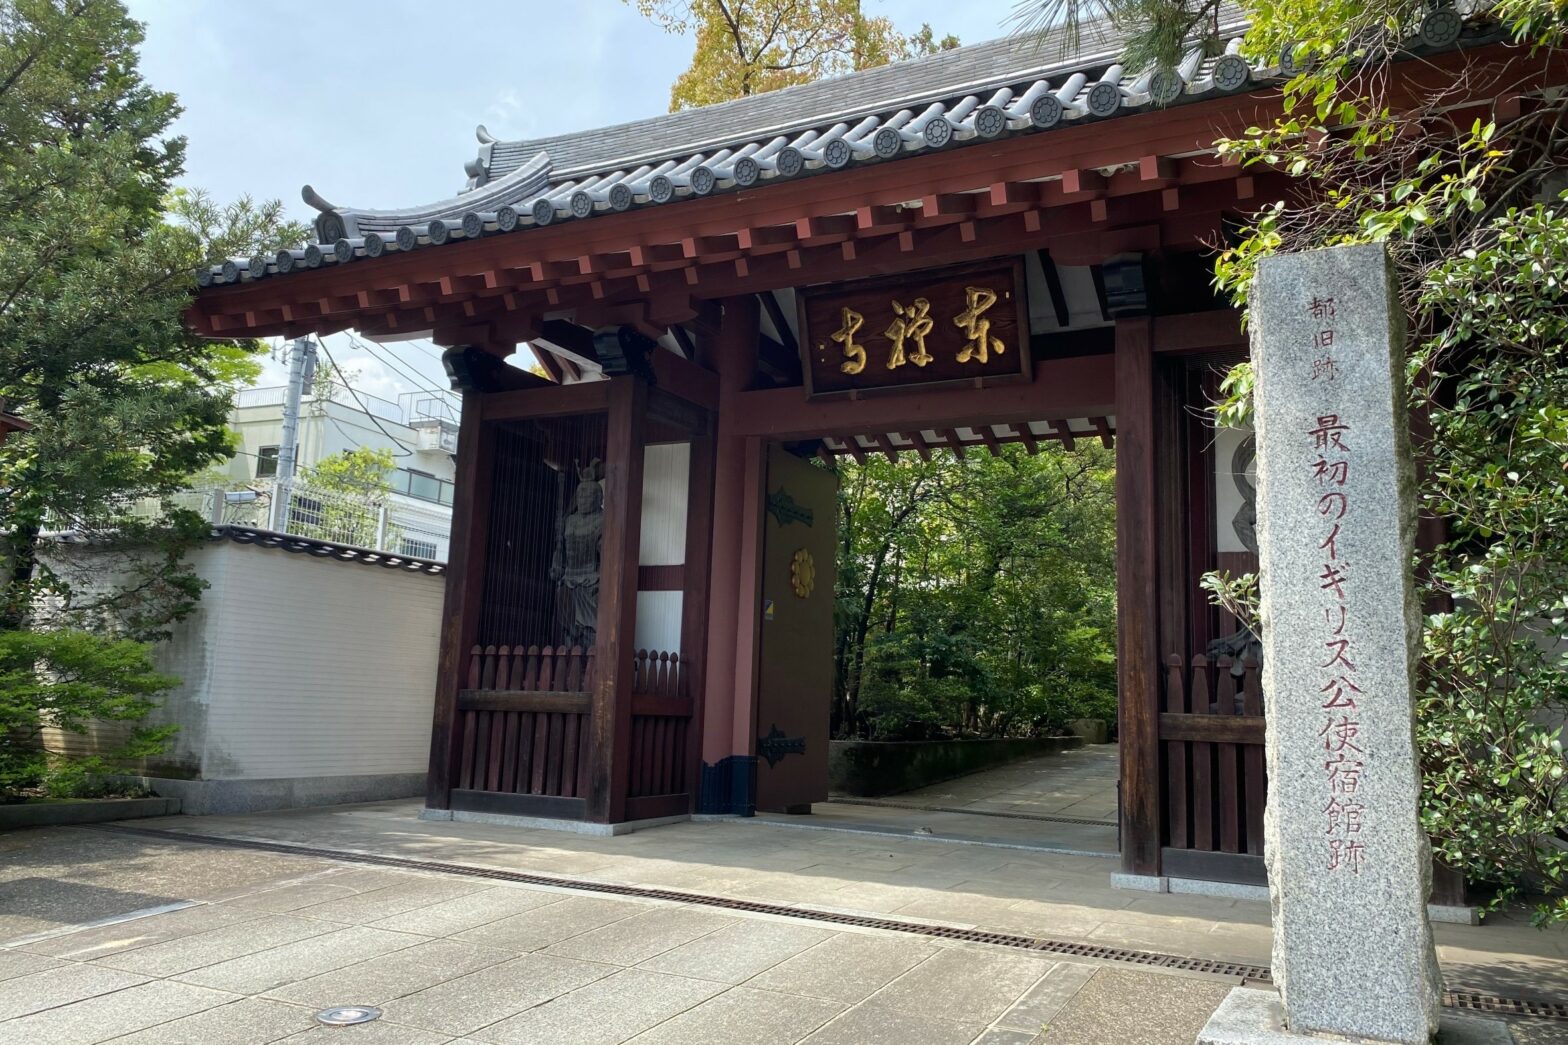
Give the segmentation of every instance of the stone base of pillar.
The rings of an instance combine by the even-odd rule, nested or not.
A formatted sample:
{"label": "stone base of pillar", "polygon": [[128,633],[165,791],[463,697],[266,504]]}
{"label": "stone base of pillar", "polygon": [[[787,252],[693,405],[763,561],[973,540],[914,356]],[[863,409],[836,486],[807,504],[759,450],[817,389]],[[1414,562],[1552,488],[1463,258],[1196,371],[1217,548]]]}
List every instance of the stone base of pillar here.
{"label": "stone base of pillar", "polygon": [[[1285,1027],[1283,1006],[1274,990],[1239,987],[1230,992],[1199,1034],[1196,1045],[1306,1045],[1341,1039],[1292,1033]],[[1506,1023],[1500,1019],[1467,1015],[1451,1015],[1444,1013],[1434,1045],[1514,1045],[1514,1039]]]}

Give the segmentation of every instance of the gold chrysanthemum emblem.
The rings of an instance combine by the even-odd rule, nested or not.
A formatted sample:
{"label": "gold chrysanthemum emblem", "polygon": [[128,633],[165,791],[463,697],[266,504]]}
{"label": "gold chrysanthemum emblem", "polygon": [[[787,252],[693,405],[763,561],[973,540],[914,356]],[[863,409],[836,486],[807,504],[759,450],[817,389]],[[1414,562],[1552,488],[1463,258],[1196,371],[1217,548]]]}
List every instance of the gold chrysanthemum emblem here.
{"label": "gold chrysanthemum emblem", "polygon": [[815,581],[815,566],[813,556],[805,549],[799,549],[794,554],[790,563],[791,585],[795,595],[801,598],[807,598],[813,590]]}

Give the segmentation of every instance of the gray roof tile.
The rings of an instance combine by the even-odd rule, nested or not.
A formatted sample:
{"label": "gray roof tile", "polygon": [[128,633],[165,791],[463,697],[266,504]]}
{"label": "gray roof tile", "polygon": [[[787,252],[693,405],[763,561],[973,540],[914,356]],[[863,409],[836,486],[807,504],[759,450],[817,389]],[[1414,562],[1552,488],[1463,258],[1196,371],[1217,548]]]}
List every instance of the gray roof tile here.
{"label": "gray roof tile", "polygon": [[[1109,28],[1086,26],[1078,51],[1065,56],[1059,31],[1032,38],[1012,37],[706,107],[583,132],[525,141],[499,141],[481,127],[479,155],[464,166],[470,183],[455,196],[414,208],[381,210],[333,206],[307,186],[303,198],[320,211],[315,223],[317,243],[270,257],[231,260],[197,272],[201,286],[241,282],[389,253],[669,202],[868,161],[897,159],[970,141],[1041,131],[1247,89],[1257,81],[1290,73],[1288,66],[1251,64],[1239,54],[1244,23],[1235,9],[1226,7],[1218,34],[1223,53],[1212,54],[1195,45],[1175,70],[1126,71],[1115,62],[1124,40]],[[1441,7],[1428,11],[1406,46],[1419,53],[1495,36],[1494,24]]]}

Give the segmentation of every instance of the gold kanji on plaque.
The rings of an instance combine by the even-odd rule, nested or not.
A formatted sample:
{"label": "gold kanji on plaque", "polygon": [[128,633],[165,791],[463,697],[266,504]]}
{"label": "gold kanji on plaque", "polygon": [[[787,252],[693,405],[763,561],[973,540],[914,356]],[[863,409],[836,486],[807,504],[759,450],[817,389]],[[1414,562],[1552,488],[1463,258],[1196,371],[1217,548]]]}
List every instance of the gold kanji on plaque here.
{"label": "gold kanji on plaque", "polygon": [[839,330],[830,335],[831,340],[841,344],[845,360],[840,366],[841,372],[852,375],[860,373],[865,369],[867,357],[864,347],[856,344],[854,338],[864,322],[864,317],[859,313],[845,306],[841,311],[842,324]]}
{"label": "gold kanji on plaque", "polygon": [[965,310],[954,318],[953,323],[964,331],[968,343],[957,354],[957,362],[964,363],[974,359],[983,364],[987,362],[991,351],[1001,354],[1006,351],[1006,346],[1000,339],[990,336],[991,321],[983,315],[996,303],[998,296],[994,290],[969,285],[965,290]]}
{"label": "gold kanji on plaque", "polygon": [[[895,317],[883,335],[893,343],[887,363],[887,369],[894,369],[908,362],[923,368],[934,359],[927,349],[925,340],[934,330],[934,321],[929,317],[930,301],[920,296],[907,308],[895,299],[890,303]],[[916,352],[906,356],[905,341],[914,341]]]}

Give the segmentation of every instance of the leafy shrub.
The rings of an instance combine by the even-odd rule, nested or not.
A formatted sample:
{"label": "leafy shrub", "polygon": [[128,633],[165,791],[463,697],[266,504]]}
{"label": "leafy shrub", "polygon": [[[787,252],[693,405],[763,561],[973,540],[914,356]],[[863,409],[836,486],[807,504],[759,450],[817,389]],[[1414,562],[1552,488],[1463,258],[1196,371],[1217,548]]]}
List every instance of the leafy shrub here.
{"label": "leafy shrub", "polygon": [[135,727],[120,748],[93,756],[68,758],[42,750],[42,731],[49,726],[84,735],[92,722],[141,722],[159,704],[155,698],[178,684],[178,679],[154,671],[149,644],[104,637],[81,631],[31,632],[0,632],[0,800],[15,801],[27,790],[42,789],[53,797],[76,797],[91,792],[94,777],[122,761],[154,756],[164,751],[178,727]]}

